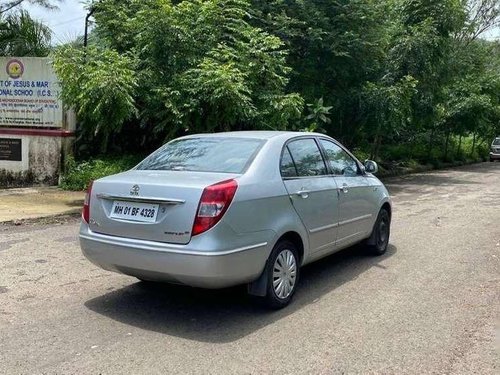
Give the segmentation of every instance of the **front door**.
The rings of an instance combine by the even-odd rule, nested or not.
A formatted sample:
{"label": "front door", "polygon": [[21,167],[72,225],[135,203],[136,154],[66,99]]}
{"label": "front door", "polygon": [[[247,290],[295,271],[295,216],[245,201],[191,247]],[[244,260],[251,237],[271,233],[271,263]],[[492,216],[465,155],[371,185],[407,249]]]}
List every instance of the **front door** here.
{"label": "front door", "polygon": [[322,251],[333,248],[337,238],[338,214],[338,199],[337,186],[333,177],[329,174],[316,140],[312,138],[299,138],[288,143],[284,149],[281,164],[281,171],[287,191],[295,209],[302,221],[308,232],[311,252]]}
{"label": "front door", "polygon": [[373,206],[369,199],[370,195],[370,184],[367,178],[362,174],[358,164],[353,157],[346,152],[342,147],[331,141],[324,139],[320,139],[320,143],[324,150],[328,162],[337,184],[339,193],[339,224],[337,240],[338,247],[344,247],[357,242],[369,235],[371,229]]}

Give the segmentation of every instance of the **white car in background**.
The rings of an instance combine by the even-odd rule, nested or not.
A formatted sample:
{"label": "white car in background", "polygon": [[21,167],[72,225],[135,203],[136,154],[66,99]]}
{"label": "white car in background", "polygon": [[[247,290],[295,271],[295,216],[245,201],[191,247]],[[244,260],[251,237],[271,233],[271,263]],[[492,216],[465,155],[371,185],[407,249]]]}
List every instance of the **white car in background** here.
{"label": "white car in background", "polygon": [[496,137],[493,141],[491,145],[490,154],[490,162],[492,162],[496,160],[500,160],[500,137]]}

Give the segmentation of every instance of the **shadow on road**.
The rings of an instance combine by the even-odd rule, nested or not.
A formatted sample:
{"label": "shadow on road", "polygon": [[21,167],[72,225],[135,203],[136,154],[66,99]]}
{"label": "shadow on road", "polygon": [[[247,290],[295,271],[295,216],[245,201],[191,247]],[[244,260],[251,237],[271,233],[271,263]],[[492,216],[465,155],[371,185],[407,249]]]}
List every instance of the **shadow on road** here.
{"label": "shadow on road", "polygon": [[385,179],[384,182],[391,194],[397,194],[401,192],[412,193],[418,193],[423,188],[427,189],[431,187],[440,188],[455,185],[476,185],[484,183],[477,179],[477,174],[482,174],[495,173],[500,171],[500,163],[486,163],[476,164],[458,167],[450,169],[427,172],[419,174],[413,174]]}
{"label": "shadow on road", "polygon": [[85,303],[86,308],[120,322],[143,329],[203,342],[223,343],[235,341],[295,312],[305,306],[316,302],[331,291],[356,278],[371,267],[377,266],[386,269],[378,263],[383,260],[394,255],[397,251],[396,246],[390,245],[386,254],[381,257],[370,257],[363,254],[363,249],[358,246],[340,252],[303,268],[299,287],[291,305],[281,311],[270,311],[254,303],[243,287],[232,288],[223,290],[204,290],[165,284],[151,284],[139,282],[90,300]]}
{"label": "shadow on road", "polygon": [[442,175],[431,175],[427,174],[425,175],[412,175],[398,178],[398,180],[386,181],[385,184],[391,195],[397,194],[402,192],[407,193],[420,193],[424,190],[428,190],[431,188],[436,188],[437,193],[446,187],[456,185],[476,185],[481,183],[475,181],[456,178],[452,176]]}

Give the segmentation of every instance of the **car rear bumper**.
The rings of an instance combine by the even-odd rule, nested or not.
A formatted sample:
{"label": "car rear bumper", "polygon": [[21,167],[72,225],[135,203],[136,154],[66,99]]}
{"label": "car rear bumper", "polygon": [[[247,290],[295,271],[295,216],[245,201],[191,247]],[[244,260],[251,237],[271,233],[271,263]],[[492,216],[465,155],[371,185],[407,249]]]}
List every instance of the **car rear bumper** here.
{"label": "car rear bumper", "polygon": [[262,272],[269,253],[266,242],[256,243],[248,246],[218,251],[205,251],[198,249],[190,249],[189,245],[176,245],[104,235],[93,232],[83,222],[80,231],[80,243],[83,254],[93,263],[107,270],[117,272],[147,280],[169,282],[204,288],[221,288],[250,282],[258,278]]}
{"label": "car rear bumper", "polygon": [[496,153],[490,152],[490,159],[499,160],[500,160],[500,153]]}

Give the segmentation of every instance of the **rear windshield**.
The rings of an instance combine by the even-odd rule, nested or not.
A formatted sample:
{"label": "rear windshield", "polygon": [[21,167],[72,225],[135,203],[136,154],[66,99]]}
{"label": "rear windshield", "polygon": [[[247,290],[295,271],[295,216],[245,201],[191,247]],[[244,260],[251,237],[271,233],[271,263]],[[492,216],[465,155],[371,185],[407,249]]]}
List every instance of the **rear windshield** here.
{"label": "rear windshield", "polygon": [[200,137],[175,140],[163,146],[158,150],[149,156],[137,166],[137,170],[170,170],[191,171],[210,172],[233,173],[243,173],[250,164],[264,142],[263,140],[243,138]]}
{"label": "rear windshield", "polygon": [[493,145],[500,145],[500,138],[496,138],[493,142]]}

